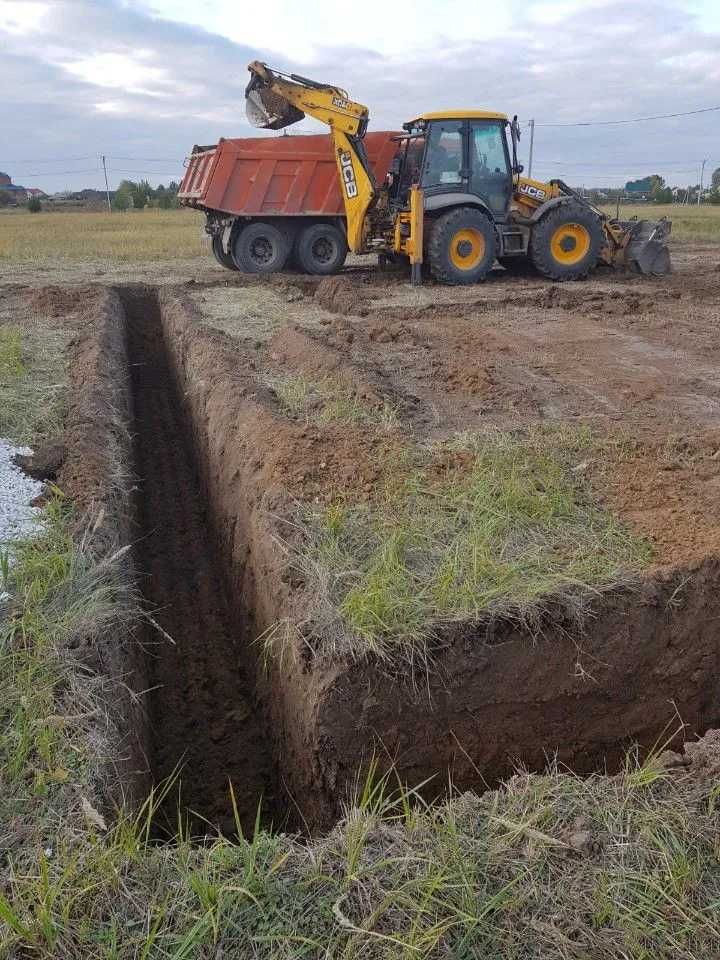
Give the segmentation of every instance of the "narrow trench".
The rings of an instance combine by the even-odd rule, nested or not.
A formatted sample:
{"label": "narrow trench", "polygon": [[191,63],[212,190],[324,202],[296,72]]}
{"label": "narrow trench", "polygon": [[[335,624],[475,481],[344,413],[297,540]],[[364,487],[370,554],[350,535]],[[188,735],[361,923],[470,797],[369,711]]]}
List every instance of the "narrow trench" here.
{"label": "narrow trench", "polygon": [[[260,804],[262,824],[283,828],[305,825],[310,833],[330,827],[357,772],[365,769],[375,737],[389,755],[399,755],[398,777],[412,785],[426,783],[428,800],[451,767],[458,789],[494,785],[511,774],[518,758],[531,769],[543,769],[550,753],[579,774],[620,767],[625,746],[634,741],[648,747],[665,735],[674,708],[693,732],[701,733],[717,721],[718,650],[714,624],[720,616],[715,560],[689,579],[682,570],[670,577],[646,582],[637,593],[608,594],[599,605],[587,640],[594,660],[592,684],[578,676],[578,646],[561,613],[549,615],[540,646],[516,622],[491,646],[472,624],[450,637],[449,672],[427,675],[432,708],[371,665],[339,673],[330,683],[322,667],[305,674],[302,662],[271,674],[261,705],[255,685],[256,659],[251,645],[252,619],[232,592],[230,571],[203,482],[211,474],[175,380],[157,295],[144,287],[119,289],[126,313],[134,413],[136,545],[135,561],[145,602],[158,626],[147,631],[152,771],[156,784],[177,774],[159,816],[159,835],[174,836],[180,810],[193,835],[236,832],[230,786],[232,782],[241,832],[251,834]],[[210,351],[200,362],[203,377],[213,377],[215,355]],[[205,430],[209,407],[196,407],[197,430]],[[230,492],[233,511],[239,509],[237,493],[252,495],[251,488]],[[216,494],[219,509],[228,490]]]}
{"label": "narrow trench", "polygon": [[251,833],[259,807],[263,823],[282,824],[271,757],[271,747],[254,694],[252,661],[247,648],[246,619],[234,614],[228,600],[195,446],[168,360],[157,297],[152,291],[126,288],[119,291],[126,313],[134,415],[134,452],[137,483],[135,510],[138,528],[135,556],[145,606],[155,623],[147,631],[152,770],[155,784],[177,777],[164,800],[157,819],[159,833],[176,834],[180,812],[194,836],[218,829],[229,835],[237,831],[230,782],[243,834]]}

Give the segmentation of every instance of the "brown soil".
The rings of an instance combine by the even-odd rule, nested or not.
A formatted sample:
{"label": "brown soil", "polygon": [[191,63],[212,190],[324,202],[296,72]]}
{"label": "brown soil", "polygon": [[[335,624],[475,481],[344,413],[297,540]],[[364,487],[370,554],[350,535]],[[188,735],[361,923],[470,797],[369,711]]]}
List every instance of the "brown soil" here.
{"label": "brown soil", "polygon": [[358,295],[357,287],[348,283],[343,276],[331,276],[321,280],[315,290],[314,295],[316,301],[323,307],[332,313],[366,315],[367,311]]}
{"label": "brown soil", "polygon": [[104,687],[104,708],[108,716],[94,719],[102,727],[97,742],[107,742],[114,732],[118,738],[102,761],[109,769],[103,785],[108,816],[122,803],[142,802],[151,783],[147,751],[149,732],[143,697],[149,685],[144,654],[132,629],[135,598],[135,574],[127,548],[134,536],[130,505],[132,451],[129,430],[131,407],[123,311],[115,293],[95,289],[93,317],[80,324],[80,333],[69,347],[70,390],[63,445],[65,453],[57,477],[57,485],[75,505],[74,519],[77,539],[103,563],[110,561],[115,597],[124,613],[97,636],[89,623],[87,635],[77,635],[73,641],[74,653],[93,671],[108,679]]}
{"label": "brown soil", "polygon": [[[720,720],[716,689],[720,655],[714,622],[719,618],[720,352],[716,337],[720,280],[704,253],[681,259],[677,274],[660,281],[601,274],[584,284],[563,286],[497,273],[481,289],[411,288],[400,277],[356,271],[335,279],[323,295],[316,280],[286,278],[270,284],[279,315],[269,337],[254,340],[233,316],[236,280],[213,299],[213,316],[203,317],[203,291],[165,289],[156,301],[145,290],[124,290],[129,315],[140,528],[137,556],[145,598],[174,645],[153,631],[150,652],[154,774],[162,777],[184,758],[183,805],[230,830],[226,782],[234,780],[246,828],[262,793],[276,822],[284,818],[287,789],[310,829],[322,828],[334,819],[358,774],[375,751],[411,783],[435,777],[427,792],[441,791],[449,768],[458,787],[473,786],[509,774],[517,760],[538,768],[551,754],[581,772],[618,764],[630,740],[650,747],[678,710],[691,731],[700,733]],[[340,493],[368,498],[411,439],[422,444],[465,430],[525,429],[538,424],[589,425],[597,441],[578,465],[610,510],[656,544],[656,568],[643,580],[592,598],[582,630],[564,606],[550,603],[534,625],[494,620],[448,626],[441,636],[430,675],[324,655],[314,643],[304,582],[286,566],[297,502],[314,503]],[[268,383],[298,374],[343,381],[370,410],[387,401],[397,409],[399,425],[389,430],[370,423],[324,424],[285,415]],[[88,500],[103,457],[96,443],[74,437],[64,469],[73,491]],[[279,623],[285,628],[282,654],[264,664],[257,638]],[[88,456],[90,478],[85,479],[78,448]]]}
{"label": "brown soil", "polygon": [[71,288],[56,286],[48,286],[26,292],[26,300],[28,308],[33,312],[40,313],[47,317],[67,319],[68,315],[83,312],[87,313],[93,309],[103,292],[97,287],[75,287]]}
{"label": "brown soil", "polygon": [[[562,607],[550,609],[535,627],[491,621],[450,627],[442,635],[437,660],[421,691],[404,672],[391,676],[371,660],[357,663],[312,656],[312,638],[302,628],[307,607],[302,581],[288,575],[278,543],[292,536],[293,495],[315,500],[337,480],[340,450],[343,462],[375,455],[369,431],[310,428],[285,419],[256,385],[262,378],[263,356],[249,362],[247,353],[203,329],[189,304],[167,292],[160,300],[171,362],[185,388],[192,422],[203,425],[199,435],[209,497],[221,537],[233,597],[242,597],[253,610],[256,633],[279,622],[299,625],[288,636],[282,658],[258,679],[282,776],[311,828],[330,823],[360,768],[375,750],[396,762],[399,775],[414,783],[451,768],[456,784],[468,786],[508,774],[516,759],[541,767],[549,751],[579,771],[616,765],[632,738],[650,746],[673,714],[672,701],[692,729],[701,731],[719,720],[713,685],[720,658],[714,630],[716,588],[720,577],[716,561],[689,563],[642,583],[595,598],[582,632]],[[325,481],[307,468],[322,457],[328,471]],[[707,540],[693,544],[699,554],[707,547]],[[312,347],[307,357],[323,355]],[[293,356],[294,370],[303,356]]]}
{"label": "brown soil", "polygon": [[235,830],[229,783],[234,789],[242,831],[251,835],[258,806],[262,801],[264,821],[272,820],[276,810],[271,757],[247,662],[247,620],[241,604],[231,613],[226,600],[224,577],[215,551],[212,522],[196,461],[192,438],[184,418],[182,403],[166,361],[156,298],[143,292],[126,291],[135,429],[135,463],[138,476],[137,515],[140,531],[136,545],[136,561],[144,599],[155,625],[147,633],[150,681],[154,689],[150,702],[153,771],[156,782],[177,775],[178,783],[164,803],[169,830],[176,829],[178,804],[191,818],[193,832],[211,823],[229,834]]}

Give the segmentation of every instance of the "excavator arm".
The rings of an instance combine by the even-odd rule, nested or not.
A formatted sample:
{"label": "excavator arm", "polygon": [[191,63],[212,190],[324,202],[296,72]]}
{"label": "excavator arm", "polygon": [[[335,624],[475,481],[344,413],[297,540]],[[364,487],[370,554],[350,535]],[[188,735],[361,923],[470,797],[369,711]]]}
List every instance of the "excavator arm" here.
{"label": "excavator arm", "polygon": [[249,122],[256,127],[277,130],[298,122],[308,115],[328,125],[331,132],[347,221],[347,239],[349,248],[355,253],[365,250],[368,226],[367,214],[376,197],[376,185],[367,157],[363,141],[368,121],[368,107],[350,100],[345,91],[332,85],[320,83],[294,74],[285,75],[258,61],[254,61],[247,66],[251,76],[246,91],[246,110]]}

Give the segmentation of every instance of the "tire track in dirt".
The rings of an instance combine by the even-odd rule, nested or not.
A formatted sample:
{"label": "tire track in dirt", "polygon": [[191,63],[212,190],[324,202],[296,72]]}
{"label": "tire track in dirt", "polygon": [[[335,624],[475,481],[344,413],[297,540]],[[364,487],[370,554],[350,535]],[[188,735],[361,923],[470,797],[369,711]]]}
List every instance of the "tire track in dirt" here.
{"label": "tire track in dirt", "polygon": [[259,801],[270,818],[276,809],[270,748],[255,700],[250,666],[244,667],[245,624],[233,618],[226,601],[220,561],[216,555],[211,527],[192,442],[163,347],[158,306],[151,298],[124,296],[129,318],[129,346],[134,402],[136,470],[138,474],[137,516],[141,530],[136,555],[144,599],[155,620],[173,642],[154,630],[149,634],[149,670],[152,687],[150,716],[153,732],[153,770],[156,783],[181,766],[178,786],[170,792],[162,810],[169,830],[176,829],[178,804],[190,819],[193,833],[207,831],[203,819],[229,833],[235,830],[228,781],[232,781],[244,833],[252,830]]}

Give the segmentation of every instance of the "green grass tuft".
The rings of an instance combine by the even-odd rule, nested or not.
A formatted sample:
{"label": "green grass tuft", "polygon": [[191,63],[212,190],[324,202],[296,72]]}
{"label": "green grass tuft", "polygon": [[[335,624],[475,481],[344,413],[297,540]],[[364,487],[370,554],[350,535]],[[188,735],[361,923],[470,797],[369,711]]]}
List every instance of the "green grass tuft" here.
{"label": "green grass tuft", "polygon": [[281,409],[287,416],[321,425],[334,423],[375,425],[389,431],[399,424],[397,412],[389,401],[384,400],[382,405],[373,404],[360,396],[352,386],[337,378],[325,377],[320,380],[314,380],[304,375],[272,378],[270,384],[278,399]]}
{"label": "green grass tuft", "polygon": [[0,327],[0,435],[21,444],[30,444],[58,435],[62,428],[65,402],[66,384],[64,352],[70,337],[69,332],[58,328],[19,329],[12,327]]}
{"label": "green grass tuft", "polygon": [[21,344],[22,336],[20,329],[8,326],[0,328],[0,378],[11,380],[22,376],[27,372],[22,356]]}
{"label": "green grass tuft", "polygon": [[[313,582],[311,589],[325,604],[326,636],[349,631],[356,639],[358,654],[371,649],[381,655],[423,642],[438,623],[476,618],[489,613],[519,613],[551,595],[577,593],[610,584],[648,564],[651,550],[593,502],[573,463],[588,441],[584,434],[540,433],[523,438],[501,432],[481,438],[466,437],[433,452],[423,463],[405,471],[395,471],[385,489],[373,503],[335,503],[306,513],[307,538],[295,562]],[[327,614],[327,607],[337,612],[334,624]]]}

